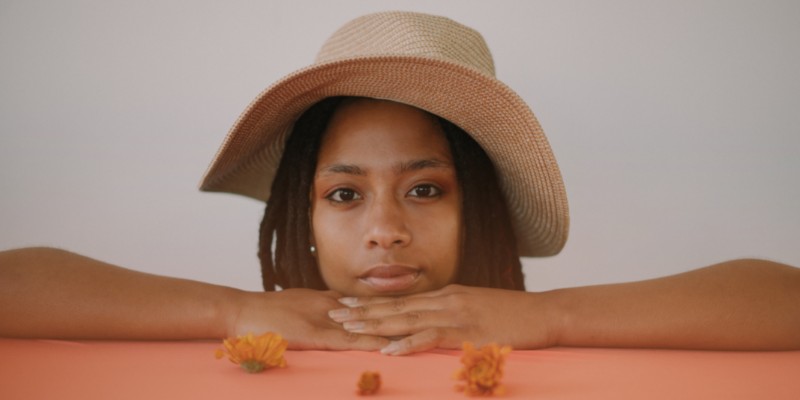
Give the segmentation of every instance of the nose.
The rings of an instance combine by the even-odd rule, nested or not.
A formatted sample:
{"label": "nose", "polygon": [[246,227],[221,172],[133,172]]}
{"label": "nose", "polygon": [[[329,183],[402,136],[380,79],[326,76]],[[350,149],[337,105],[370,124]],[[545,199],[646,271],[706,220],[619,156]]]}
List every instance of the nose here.
{"label": "nose", "polygon": [[403,247],[408,245],[411,241],[411,234],[408,228],[404,210],[401,204],[391,196],[380,196],[369,203],[370,210],[367,214],[367,227],[365,235],[365,243],[370,248],[378,248],[389,249],[393,247]]}

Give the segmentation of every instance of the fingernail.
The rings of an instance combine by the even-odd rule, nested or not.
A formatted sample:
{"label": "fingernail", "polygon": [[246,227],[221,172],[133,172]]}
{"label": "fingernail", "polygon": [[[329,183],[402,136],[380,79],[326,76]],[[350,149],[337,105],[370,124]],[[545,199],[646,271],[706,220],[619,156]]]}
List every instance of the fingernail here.
{"label": "fingernail", "polygon": [[358,304],[358,299],[354,297],[343,297],[338,299],[339,302],[345,305],[350,306],[357,306]]}
{"label": "fingernail", "polygon": [[334,320],[338,322],[347,317],[348,317],[350,310],[351,309],[345,308],[342,309],[338,309],[330,310],[328,313],[329,317]]}
{"label": "fingernail", "polygon": [[363,331],[364,327],[365,327],[365,323],[361,321],[348,321],[343,324],[344,329],[351,332],[358,332]]}
{"label": "fingernail", "polygon": [[392,355],[399,351],[400,349],[400,345],[398,341],[393,341],[388,345],[386,346],[380,350],[381,354],[388,355]]}

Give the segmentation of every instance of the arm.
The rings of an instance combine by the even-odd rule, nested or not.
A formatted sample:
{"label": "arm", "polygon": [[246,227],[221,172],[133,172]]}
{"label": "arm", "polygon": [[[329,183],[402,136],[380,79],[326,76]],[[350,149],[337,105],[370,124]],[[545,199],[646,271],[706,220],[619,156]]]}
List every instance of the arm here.
{"label": "arm", "polygon": [[26,337],[124,339],[192,339],[225,337],[231,314],[229,300],[239,295],[235,290],[201,283],[146,274],[118,267],[65,251],[46,248],[30,248],[0,253],[0,332],[1,336]]}
{"label": "arm", "polygon": [[32,248],[0,252],[0,336],[11,337],[91,339],[202,339],[219,338],[253,332],[275,331],[283,335],[293,348],[340,348],[375,349],[386,344],[386,339],[349,334],[325,318],[325,313],[338,305],[335,293],[306,290],[288,290],[283,292],[255,293],[194,281],[147,274],[126,269],[62,250],[43,248]]}
{"label": "arm", "polygon": [[354,332],[392,336],[410,335],[383,349],[386,354],[403,354],[438,347],[457,348],[466,340],[478,343],[497,342],[522,349],[556,346],[627,347],[745,350],[800,349],[800,270],[784,265],[758,260],[737,260],[681,274],[645,281],[563,289],[540,293],[529,293],[452,285],[438,291],[395,299],[343,299],[352,308],[331,311],[331,318],[343,324],[344,328]]}
{"label": "arm", "polygon": [[562,315],[557,344],[571,346],[655,347],[720,350],[767,350],[800,349],[800,269],[761,260],[736,260],[676,275],[639,282],[552,291],[549,298]]}

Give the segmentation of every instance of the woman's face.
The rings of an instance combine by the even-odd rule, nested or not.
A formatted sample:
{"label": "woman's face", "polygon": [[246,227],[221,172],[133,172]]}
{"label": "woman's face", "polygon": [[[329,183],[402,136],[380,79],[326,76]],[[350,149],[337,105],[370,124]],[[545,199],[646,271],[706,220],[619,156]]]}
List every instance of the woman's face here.
{"label": "woman's face", "polygon": [[331,119],[323,139],[312,189],[312,228],[321,275],[329,288],[349,296],[400,295],[437,289],[451,282],[455,275],[458,262],[461,213],[461,194],[449,145],[437,121],[420,110],[393,102],[363,99],[342,104]]}

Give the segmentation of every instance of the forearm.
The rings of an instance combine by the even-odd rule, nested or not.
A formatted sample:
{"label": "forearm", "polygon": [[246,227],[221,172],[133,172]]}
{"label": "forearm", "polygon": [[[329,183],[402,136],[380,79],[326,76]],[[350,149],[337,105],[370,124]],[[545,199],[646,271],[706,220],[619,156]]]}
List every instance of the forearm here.
{"label": "forearm", "polygon": [[75,254],[53,249],[21,249],[0,254],[0,336],[17,337],[120,339],[182,339],[215,338],[226,336],[235,309],[232,305],[239,294],[238,290],[198,282],[152,275],[125,269]]}
{"label": "forearm", "polygon": [[699,349],[760,350],[800,349],[800,270],[783,265],[753,260],[740,260],[663,278],[638,282],[557,290],[543,294],[557,311],[557,344],[567,346],[641,347]]}

